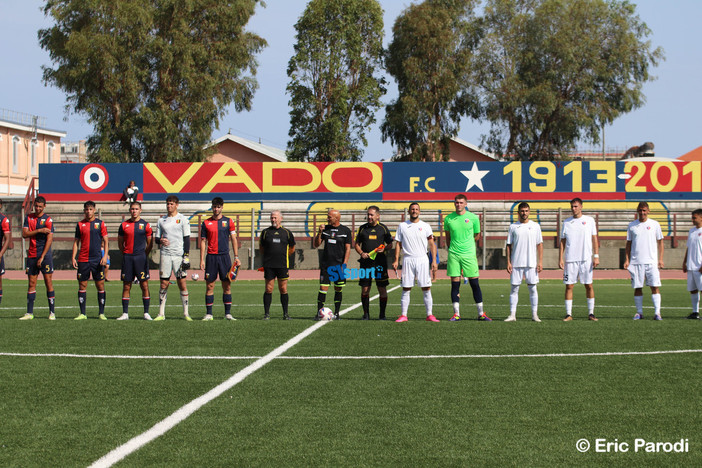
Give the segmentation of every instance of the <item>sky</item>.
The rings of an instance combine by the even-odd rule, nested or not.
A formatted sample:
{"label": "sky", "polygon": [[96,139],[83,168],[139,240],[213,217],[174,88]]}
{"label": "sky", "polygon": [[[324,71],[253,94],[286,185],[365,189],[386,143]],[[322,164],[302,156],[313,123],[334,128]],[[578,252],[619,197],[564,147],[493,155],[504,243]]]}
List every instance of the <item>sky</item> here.
{"label": "sky", "polygon": [[[702,145],[702,87],[699,80],[702,75],[702,52],[697,31],[702,14],[702,3],[698,0],[644,0],[636,2],[638,14],[653,32],[649,38],[654,47],[663,47],[666,59],[652,70],[657,79],[644,85],[646,105],[621,117],[605,129],[605,145],[608,150],[622,151],[649,141],[654,143],[656,156],[676,158]],[[93,130],[83,115],[65,112],[65,94],[57,88],[43,85],[41,66],[51,66],[49,54],[38,45],[37,31],[50,25],[41,10],[44,2],[37,0],[0,0],[0,44],[2,48],[3,71],[0,75],[0,108],[46,117],[46,128],[66,131],[65,141],[75,141],[86,138]],[[259,85],[251,111],[239,113],[231,107],[211,136],[213,140],[229,133],[285,150],[288,139],[289,121],[287,63],[292,55],[295,38],[295,24],[302,14],[307,2],[303,0],[266,0],[266,8],[258,7],[247,28],[265,38],[269,46],[257,57],[259,64],[257,78]],[[376,113],[377,122],[366,135],[369,144],[364,150],[364,161],[389,160],[394,151],[389,141],[383,144],[379,127],[385,114],[383,108]],[[392,26],[396,18],[413,2],[402,0],[379,0],[384,12],[385,46],[392,40]],[[489,127],[464,118],[460,125],[459,137],[477,146]],[[391,77],[387,76],[388,92],[383,99],[383,105],[396,98],[397,90]],[[601,149],[583,142],[579,149]]]}

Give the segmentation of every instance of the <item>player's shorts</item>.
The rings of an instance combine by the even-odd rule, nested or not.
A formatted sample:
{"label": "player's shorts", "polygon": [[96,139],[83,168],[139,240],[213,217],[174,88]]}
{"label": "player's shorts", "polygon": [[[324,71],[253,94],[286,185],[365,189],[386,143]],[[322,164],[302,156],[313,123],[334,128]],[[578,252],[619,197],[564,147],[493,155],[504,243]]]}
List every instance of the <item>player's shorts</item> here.
{"label": "player's shorts", "polygon": [[138,254],[134,255],[130,254],[125,254],[123,258],[123,263],[121,271],[121,281],[130,283],[137,279],[140,283],[149,279],[150,275],[148,265],[148,260],[145,254]]}
{"label": "player's shorts", "polygon": [[447,263],[447,276],[452,277],[457,277],[464,276],[470,278],[474,278],[479,276],[478,264],[476,255],[464,255],[462,256],[449,252]]}
{"label": "player's shorts", "polygon": [[361,259],[360,264],[360,269],[365,269],[374,268],[374,275],[371,277],[359,278],[359,286],[363,287],[367,287],[372,285],[374,279],[377,287],[386,287],[389,283],[389,277],[387,267],[387,260],[384,256],[379,262],[379,255],[375,260],[365,259]]}
{"label": "player's shorts", "polygon": [[86,262],[77,262],[78,266],[77,275],[77,281],[88,281],[92,275],[93,280],[100,281],[105,279],[104,272],[104,266],[100,264],[100,259],[95,260],[90,260]]}
{"label": "player's shorts", "polygon": [[179,256],[167,255],[161,254],[160,261],[159,270],[159,274],[161,279],[170,279],[172,273],[178,278],[180,269],[183,262],[183,257]]}
{"label": "player's shorts", "polygon": [[632,288],[642,288],[646,285],[653,287],[661,287],[660,273],[656,264],[639,264],[631,265],[631,264],[627,267],[631,277]]}
{"label": "player's shorts", "polygon": [[5,270],[4,255],[1,259],[0,257],[0,276],[4,275],[5,274]]}
{"label": "player's shorts", "polygon": [[[327,267],[323,268],[320,268],[320,285],[325,286],[329,286],[331,283]],[[337,287],[344,287],[346,284],[346,278],[336,280],[333,284]]]}
{"label": "player's shorts", "polygon": [[520,285],[524,279],[528,285],[537,284],[539,283],[539,279],[537,269],[534,267],[513,267],[512,272],[510,278],[512,285]]}
{"label": "player's shorts", "polygon": [[38,257],[32,258],[27,258],[27,267],[26,271],[27,275],[32,276],[37,276],[40,272],[44,275],[48,274],[52,274],[54,272],[53,261],[52,257],[47,255],[44,259],[40,268],[37,264]]}
{"label": "player's shorts", "polygon": [[594,268],[593,263],[590,259],[585,261],[567,262],[565,264],[563,279],[564,284],[576,284],[578,281],[584,285],[593,283],[593,274]]}
{"label": "player's shorts", "polygon": [[277,278],[280,280],[285,280],[289,278],[289,269],[285,267],[273,268],[275,267],[264,267],[264,279],[268,281],[273,280]]}
{"label": "player's shorts", "polygon": [[207,254],[205,260],[205,282],[212,282],[216,281],[218,277],[223,282],[229,281],[228,274],[232,266],[232,262],[228,253],[226,254]]}
{"label": "player's shorts", "polygon": [[431,287],[432,284],[429,259],[425,256],[420,257],[403,257],[401,286],[404,288],[410,288],[415,285],[415,281],[420,288]]}
{"label": "player's shorts", "polygon": [[689,292],[696,291],[702,291],[702,273],[697,270],[688,270],[687,275],[687,288]]}

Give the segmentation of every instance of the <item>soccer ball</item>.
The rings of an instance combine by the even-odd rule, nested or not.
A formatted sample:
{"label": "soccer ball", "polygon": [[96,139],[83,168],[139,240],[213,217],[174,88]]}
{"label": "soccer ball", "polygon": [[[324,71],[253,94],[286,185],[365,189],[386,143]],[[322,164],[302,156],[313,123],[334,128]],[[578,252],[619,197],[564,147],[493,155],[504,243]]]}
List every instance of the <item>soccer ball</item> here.
{"label": "soccer ball", "polygon": [[191,276],[191,277],[193,281],[197,281],[199,278],[199,274],[195,273],[194,272]]}
{"label": "soccer ball", "polygon": [[329,321],[333,319],[334,318],[334,314],[330,308],[324,307],[318,311],[320,316],[321,320]]}

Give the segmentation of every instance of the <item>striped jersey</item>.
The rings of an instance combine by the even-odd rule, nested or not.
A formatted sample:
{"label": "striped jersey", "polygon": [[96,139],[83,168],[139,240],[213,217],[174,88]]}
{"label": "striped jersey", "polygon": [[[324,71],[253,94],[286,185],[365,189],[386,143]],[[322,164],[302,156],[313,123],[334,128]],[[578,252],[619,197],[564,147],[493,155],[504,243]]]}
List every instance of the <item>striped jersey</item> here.
{"label": "striped jersey", "polygon": [[122,222],[119,228],[118,235],[123,238],[124,249],[123,254],[135,255],[144,254],[148,238],[152,237],[153,232],[149,223],[140,218],[135,223],[129,220]]}
{"label": "striped jersey", "polygon": [[207,254],[229,254],[229,240],[231,235],[236,233],[236,227],[234,222],[230,218],[222,216],[220,219],[209,218],[204,221],[201,226],[201,232],[200,237],[207,239]]}
{"label": "striped jersey", "polygon": [[1,249],[4,241],[4,233],[7,232],[11,232],[10,221],[9,223],[9,218],[4,215],[0,214],[0,247]]}
{"label": "striped jersey", "polygon": [[[33,213],[26,216],[23,227],[31,231],[43,228],[50,228],[52,235],[54,231],[52,218],[46,214],[38,217]],[[29,238],[28,258],[39,258],[43,252],[49,235],[41,233]],[[46,253],[45,257],[53,255],[50,248]]]}
{"label": "striped jersey", "polygon": [[91,260],[100,260],[102,257],[102,238],[108,235],[105,223],[99,219],[95,219],[91,221],[84,219],[76,224],[75,236],[80,242],[80,247],[77,259],[78,262],[87,262]]}

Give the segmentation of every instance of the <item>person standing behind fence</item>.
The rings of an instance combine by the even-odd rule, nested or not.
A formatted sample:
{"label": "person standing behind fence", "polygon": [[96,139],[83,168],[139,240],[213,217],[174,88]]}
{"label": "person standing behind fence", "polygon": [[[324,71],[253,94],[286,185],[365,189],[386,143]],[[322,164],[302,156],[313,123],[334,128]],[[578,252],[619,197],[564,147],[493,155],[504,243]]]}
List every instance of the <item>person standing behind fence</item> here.
{"label": "person standing behind fence", "polygon": [[123,261],[121,273],[121,279],[123,283],[122,304],[123,314],[116,320],[129,320],[128,312],[131,289],[134,279],[141,285],[144,320],[153,320],[149,313],[150,297],[148,281],[150,277],[148,257],[153,245],[153,232],[149,223],[140,218],[141,202],[132,202],[130,206],[130,218],[121,223],[118,232],[118,246],[123,255]]}
{"label": "person standing behind fence", "polygon": [[[4,255],[9,247],[11,242],[11,228],[9,218],[3,214],[0,214],[0,304],[2,300],[2,277],[5,273],[5,268]],[[0,199],[0,209],[2,209],[3,202]]]}
{"label": "person standing behind fence", "polygon": [[259,249],[261,254],[264,272],[265,290],[263,298],[264,312],[264,320],[268,320],[270,316],[270,308],[272,301],[272,294],[275,280],[277,277],[284,320],[291,320],[288,311],[289,298],[287,290],[287,286],[289,275],[289,256],[295,251],[295,240],[292,232],[281,226],[283,217],[279,210],[274,210],[270,216],[271,226],[262,231],[259,240]]}
{"label": "person standing behind fence", "polygon": [[579,280],[586,290],[588,317],[589,321],[598,321],[594,314],[595,300],[593,281],[594,268],[599,265],[598,242],[596,223],[593,217],[582,215],[582,199],[574,198],[570,203],[572,216],[563,221],[559,251],[559,268],[564,270],[563,281],[565,285],[565,300],[566,316],[562,321],[572,321],[573,287]]}
{"label": "person standing behind fence", "polygon": [[99,319],[106,320],[105,311],[106,296],[105,287],[105,266],[107,262],[107,256],[103,253],[108,251],[108,233],[105,223],[101,220],[96,218],[95,205],[94,201],[86,201],[84,205],[84,219],[77,223],[76,227],[71,259],[73,268],[77,269],[79,314],[74,320],[87,320],[86,310],[87,302],[87,287],[88,281],[92,275],[97,291]]}
{"label": "person standing behind fence", "polygon": [[238,244],[236,236],[236,227],[233,220],[223,215],[223,199],[215,196],[211,206],[213,215],[202,223],[200,237],[200,269],[204,271],[204,278],[206,282],[206,295],[205,299],[206,313],[202,320],[207,321],[213,320],[214,288],[218,275],[221,282],[223,294],[222,298],[224,306],[225,318],[229,320],[236,320],[231,314],[232,297],[231,292],[231,281],[228,276],[232,266],[232,262],[229,252],[229,244],[231,243],[234,255],[234,265],[239,266],[241,263],[238,256]]}
{"label": "person standing behind fence", "polygon": [[191,230],[188,218],[178,212],[179,200],[177,196],[171,195],[166,198],[167,215],[160,217],[157,223],[156,238],[156,243],[160,248],[160,259],[159,274],[160,278],[159,301],[159,315],[153,320],[158,321],[165,320],[165,310],[170,279],[173,273],[179,289],[185,321],[192,321],[189,315],[189,295],[187,287],[187,272],[190,267],[189,255]]}
{"label": "person standing behind fence", "polygon": [[448,215],[444,218],[444,228],[448,250],[447,274],[451,279],[451,299],[454,314],[450,321],[460,321],[460,287],[462,275],[467,277],[472,291],[478,314],[478,321],[492,321],[484,312],[482,292],[479,283],[479,272],[476,251],[476,242],[480,237],[480,222],[477,216],[466,209],[467,199],[464,194],[457,194],[454,199],[455,212]]}
{"label": "person standing behind fence", "polygon": [[317,300],[317,312],[315,319],[320,319],[319,311],[324,307],[330,283],[329,267],[338,267],[339,275],[334,283],[335,287],[334,304],[335,319],[340,320],[340,310],[343,297],[342,291],[347,282],[342,272],[347,264],[349,258],[352,239],[352,233],[350,229],[340,223],[340,212],[336,210],[329,210],[327,214],[327,225],[321,225],[313,241],[313,246],[317,249],[324,241],[324,246],[320,260],[320,287]]}
{"label": "person standing behind fence", "polygon": [[530,207],[528,203],[523,202],[518,205],[518,213],[519,221],[510,225],[506,244],[507,270],[510,275],[511,290],[510,295],[510,316],[504,320],[508,322],[516,321],[516,315],[520,285],[522,280],[526,280],[529,294],[532,312],[532,321],[540,322],[538,315],[538,298],[537,285],[539,281],[538,273],[542,271],[543,259],[543,242],[541,229],[539,224],[529,219]]}
{"label": "person standing behind fence", "polygon": [[664,247],[662,230],[658,221],[649,218],[650,209],[648,203],[644,201],[638,204],[637,211],[638,218],[629,224],[627,230],[627,239],[625,249],[625,260],[623,266],[630,272],[632,288],[634,288],[634,300],[636,311],[633,320],[643,319],[643,284],[649,285],[651,289],[651,297],[654,307],[654,320],[661,320],[661,299],[660,290],[661,282],[659,269],[664,267],[663,257]]}
{"label": "person standing behind fence", "polygon": [[24,221],[22,233],[23,238],[29,239],[29,245],[27,255],[28,292],[27,297],[27,312],[19,320],[33,320],[33,311],[36,295],[36,285],[39,272],[43,275],[46,288],[49,308],[49,320],[55,320],[55,294],[52,279],[54,269],[53,264],[52,246],[54,229],[52,218],[45,213],[46,199],[42,196],[37,196],[34,201],[34,213],[27,215]]}
{"label": "person standing behind fence", "polygon": [[695,320],[700,319],[699,310],[699,301],[700,303],[699,291],[702,290],[702,209],[697,209],[692,212],[692,222],[694,226],[689,230],[687,243],[687,247],[682,267],[682,271],[687,274],[687,288],[691,295],[692,313],[686,318]]}
{"label": "person standing behind fence", "polygon": [[380,212],[378,206],[370,206],[367,210],[367,222],[360,227],[355,238],[355,249],[360,256],[360,268],[367,271],[373,271],[375,276],[368,275],[358,280],[361,287],[361,299],[363,311],[363,320],[369,320],[370,292],[373,279],[375,280],[379,295],[379,320],[386,320],[386,309],[388,297],[387,290],[389,279],[385,250],[391,247],[393,239],[391,234],[387,227],[380,222]]}

